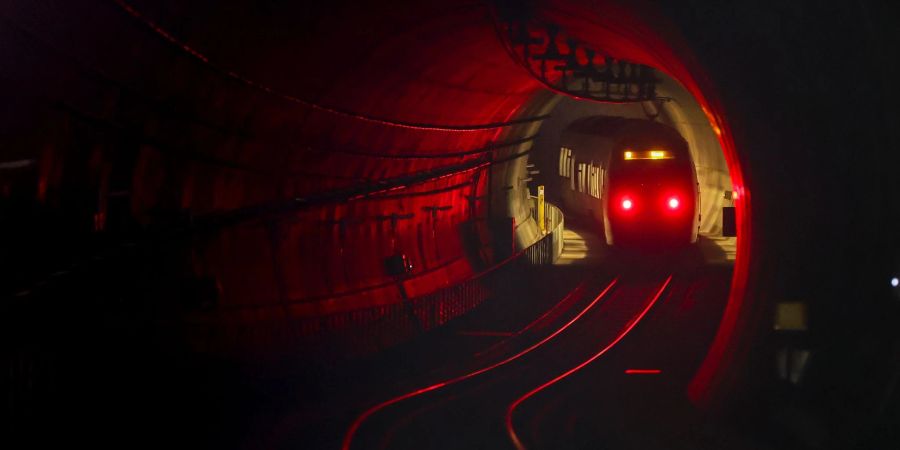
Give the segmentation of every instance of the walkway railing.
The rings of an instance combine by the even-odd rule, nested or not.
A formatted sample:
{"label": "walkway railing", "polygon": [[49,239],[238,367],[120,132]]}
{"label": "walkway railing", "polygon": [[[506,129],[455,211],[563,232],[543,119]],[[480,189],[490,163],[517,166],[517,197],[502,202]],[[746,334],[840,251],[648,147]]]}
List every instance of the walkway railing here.
{"label": "walkway railing", "polygon": [[[534,248],[532,255],[532,264],[551,264],[561,255],[563,248],[564,217],[560,209],[548,202],[544,202],[544,228],[548,232],[529,248]],[[538,211],[539,203],[536,197],[529,197],[532,203],[531,207],[532,217],[540,228]]]}

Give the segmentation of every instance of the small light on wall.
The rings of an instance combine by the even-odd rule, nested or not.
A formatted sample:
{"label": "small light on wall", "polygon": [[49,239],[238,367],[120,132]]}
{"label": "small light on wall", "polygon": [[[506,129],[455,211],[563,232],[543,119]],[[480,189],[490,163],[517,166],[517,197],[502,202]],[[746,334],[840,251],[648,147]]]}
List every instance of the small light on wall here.
{"label": "small light on wall", "polygon": [[788,331],[807,331],[807,309],[805,304],[801,302],[784,302],[776,304],[774,329]]}
{"label": "small light on wall", "polygon": [[892,287],[896,288],[896,287],[900,286],[900,279],[897,278],[899,277],[893,277],[890,282]]}

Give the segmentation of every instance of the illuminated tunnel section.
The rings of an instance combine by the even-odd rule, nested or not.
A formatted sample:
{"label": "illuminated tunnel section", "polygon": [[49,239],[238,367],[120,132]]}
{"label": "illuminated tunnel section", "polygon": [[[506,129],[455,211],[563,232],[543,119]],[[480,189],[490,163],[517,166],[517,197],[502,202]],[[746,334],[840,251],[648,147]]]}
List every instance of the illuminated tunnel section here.
{"label": "illuminated tunnel section", "polygon": [[[419,296],[462,281],[501,260],[491,219],[514,218],[516,247],[522,249],[538,237],[527,200],[528,160],[557,156],[551,140],[554,127],[583,108],[644,114],[633,106],[617,107],[579,102],[551,92],[509,55],[489,4],[457,2],[339,3],[318,6],[235,2],[221,8],[202,3],[98,0],[78,3],[47,0],[11,3],[0,12],[3,61],[4,92],[17,107],[2,111],[3,197],[14,208],[4,210],[6,232],[22,238],[10,243],[3,261],[4,292],[23,299],[61,267],[77,265],[91,242],[127,238],[133,231],[198,226],[188,245],[158,260],[176,276],[212,280],[217,301],[212,310],[190,311],[179,318],[193,343],[208,352],[260,354],[287,346],[297,327],[324,317],[350,317],[368,309],[376,316],[401,301],[400,285],[385,272],[384,259],[405,252],[414,266],[403,286],[407,296]],[[794,242],[775,230],[793,210],[782,187],[795,173],[805,193],[841,193],[810,174],[832,170],[800,141],[786,141],[806,158],[764,152],[779,134],[761,125],[769,109],[740,109],[739,78],[723,95],[744,121],[726,118],[722,99],[685,43],[657,12],[610,2],[534,2],[531,17],[558,24],[566,33],[612,56],[656,68],[663,79],[659,89],[666,117],[690,143],[700,174],[704,233],[719,233],[723,190],[737,193],[738,253],[730,298],[717,337],[691,388],[692,399],[703,402],[741,383],[740,366],[769,317],[776,276],[760,268],[801,266],[803,261],[782,258]],[[809,216],[832,196],[807,195],[798,207]],[[878,211],[878,195],[855,195],[852,202]],[[833,231],[858,219],[834,215],[827,222]],[[887,183],[879,189],[848,187],[854,195],[893,191]],[[736,146],[731,126],[740,127],[739,142],[755,143],[752,153]],[[761,192],[768,210],[749,216]],[[870,168],[879,161],[863,153]],[[763,224],[767,240],[755,237]],[[795,162],[779,172],[783,159]]]}
{"label": "illuminated tunnel section", "polygon": [[[218,293],[215,309],[186,318],[198,346],[209,351],[260,353],[278,348],[300,320],[393,306],[402,298],[397,281],[385,272],[384,261],[399,252],[408,255],[413,270],[402,286],[410,298],[453,285],[500,261],[490,224],[494,218],[513,217],[516,248],[528,247],[540,234],[529,212],[526,164],[542,120],[564,97],[551,92],[510,57],[489,4],[405,2],[390,6],[349,4],[310,11],[309,5],[279,5],[276,11],[239,2],[224,9],[180,2],[96,1],[87,6],[51,0],[16,4],[3,12],[7,59],[19,61],[5,75],[23,107],[9,123],[15,124],[21,159],[33,162],[26,180],[41,209],[65,209],[67,231],[113,235],[131,230],[198,222],[218,225],[168,262],[187,275],[209,279]],[[722,191],[733,188],[740,196],[738,218],[739,254],[731,298],[720,333],[697,384],[705,389],[722,361],[741,312],[749,258],[749,191],[744,184],[728,127],[702,72],[668,26],[616,5],[561,1],[534,4],[532,17],[558,24],[570,35],[614,57],[657,68],[665,79],[659,94],[671,97],[670,120],[691,143],[704,185],[704,232],[717,232]],[[39,272],[40,262],[19,267],[20,272]]]}
{"label": "illuminated tunnel section", "polygon": [[[596,116],[620,117],[645,120],[651,118],[676,129],[686,140],[697,171],[700,195],[700,233],[709,236],[722,236],[722,208],[736,205],[725,196],[734,197],[734,188],[720,142],[702,109],[688,92],[671,78],[663,74],[657,74],[662,79],[657,88],[657,94],[663,101],[657,104],[642,102],[619,104],[589,102],[566,97],[557,97],[558,102],[551,111],[550,117],[543,121],[539,134],[535,140],[537,150],[531,159],[541,170],[540,182],[550,186],[548,196],[554,200],[563,201],[562,195],[573,208],[578,202],[574,187],[576,183],[575,177],[558,177],[561,145],[560,136],[567,126],[580,119]],[[586,215],[594,214],[594,220],[602,221],[602,211],[596,210],[589,211],[585,208],[572,210],[570,212]],[[602,166],[603,161],[578,161],[578,163],[592,163],[596,167]]]}

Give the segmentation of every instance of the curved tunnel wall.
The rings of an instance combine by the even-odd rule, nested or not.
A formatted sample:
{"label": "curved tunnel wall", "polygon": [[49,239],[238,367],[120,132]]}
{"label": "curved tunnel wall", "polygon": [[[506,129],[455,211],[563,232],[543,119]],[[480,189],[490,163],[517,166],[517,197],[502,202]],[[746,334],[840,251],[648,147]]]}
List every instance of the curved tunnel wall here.
{"label": "curved tunnel wall", "polygon": [[687,140],[697,172],[700,192],[701,215],[700,232],[707,235],[722,235],[722,206],[732,206],[733,202],[725,200],[725,192],[734,190],[728,166],[718,138],[699,104],[694,100],[693,96],[672,80],[667,78],[660,87],[660,95],[672,99],[663,108],[663,113],[670,124]]}
{"label": "curved tunnel wall", "polygon": [[759,249],[751,246],[751,191],[746,183],[730,126],[724,117],[724,108],[720,101],[715,88],[685,42],[666,20],[662,19],[654,8],[643,5],[622,5],[615,2],[596,3],[581,1],[558,1],[540,9],[540,16],[563,27],[567,33],[602,50],[609,55],[652,66],[679,82],[684,89],[691,94],[706,117],[723,153],[733,188],[740,200],[736,204],[737,238],[737,253],[730,296],[716,336],[708,354],[691,384],[689,394],[694,401],[708,405],[723,400],[723,395],[734,389],[739,381],[741,369],[757,335],[765,325],[767,306],[758,300],[759,292],[748,293],[748,287],[754,284],[749,277],[758,275],[759,260],[751,255],[751,249],[759,253]]}
{"label": "curved tunnel wall", "polygon": [[[25,54],[11,56],[32,64],[17,64],[23,95],[39,95],[41,128],[58,131],[38,136],[30,157],[40,160],[40,195],[46,203],[78,183],[101,189],[100,198],[115,190],[128,194],[128,215],[143,226],[166,221],[168,216],[197,216],[285,199],[301,198],[346,187],[471,162],[486,152],[461,157],[454,154],[485,148],[507,136],[527,135],[527,126],[468,131],[412,128],[367,121],[310,108],[289,98],[319,98],[329,106],[396,121],[457,125],[495,123],[516,117],[517,108],[533,96],[537,84],[525,75],[518,76],[499,48],[491,48],[492,31],[483,25],[483,7],[448,6],[431,10],[410,5],[366,31],[366,39],[353,37],[354,20],[371,24],[371,17],[357,10],[318,24],[317,40],[287,43],[276,39],[291,30],[258,24],[271,34],[247,36],[259,42],[229,40],[234,10],[208,18],[201,30],[177,26],[177,18],[192,13],[177,5],[134,5],[141,18],[131,17],[110,2],[100,2],[94,10],[59,3],[44,6],[74,19],[64,21],[33,13],[43,9],[31,6],[8,12],[17,29],[6,29]],[[196,270],[216,275],[223,284],[224,304],[273,303],[281,296],[295,302],[386,284],[382,260],[395,252],[408,252],[414,263],[414,279],[408,284],[412,295],[465,278],[473,272],[462,252],[459,224],[484,214],[485,205],[466,198],[485,195],[486,171],[481,167],[353,202],[304,210],[274,226],[257,223],[228,228],[194,252]],[[335,308],[351,308],[397,298],[393,284],[386,293],[373,290],[354,302],[336,302]],[[183,35],[188,51],[166,40],[153,26]],[[77,134],[85,134],[86,154],[73,154]],[[497,157],[527,149],[527,143],[498,150]],[[241,82],[227,72],[265,83],[265,88]],[[522,217],[516,194],[510,193],[512,212]],[[431,18],[428,28],[413,24],[423,17]],[[505,178],[515,177],[514,171],[493,169]],[[89,22],[101,24],[92,31],[76,24]],[[333,43],[324,56],[320,40]],[[252,55],[240,54],[245,47],[256,50]],[[116,177],[120,186],[107,186]]]}
{"label": "curved tunnel wall", "polygon": [[[308,11],[306,5],[282,5],[282,15],[250,2],[228,8],[153,2],[97,2],[91,8],[50,1],[37,4],[21,4],[4,12],[8,59],[20,62],[5,74],[31,115],[9,123],[9,136],[24,137],[17,123],[25,120],[32,129],[21,157],[35,162],[32,177],[19,183],[34,186],[37,205],[65,217],[65,227],[87,236],[126,234],[134,230],[162,228],[264,205],[325,196],[353,186],[370,186],[368,195],[256,217],[194,238],[190,250],[169,262],[197,275],[216,279],[221,295],[215,315],[227,323],[243,322],[258,327],[299,317],[312,317],[401,301],[397,282],[385,272],[384,259],[405,252],[414,266],[403,286],[407,296],[418,296],[464,280],[499,258],[492,255],[488,216],[515,218],[517,247],[522,248],[537,239],[523,180],[527,157],[512,158],[527,151],[540,121],[505,126],[501,123],[542,113],[549,96],[504,54],[484,5],[411,3],[387,11],[379,6],[335,5],[323,11]],[[433,170],[443,175],[379,189],[379,183],[422,174]],[[22,272],[56,270],[52,267],[21,267]],[[495,165],[478,164],[491,152]],[[184,17],[203,17],[203,21],[185,21]]]}
{"label": "curved tunnel wall", "polygon": [[[194,240],[188,254],[177,257],[196,274],[215,276],[222,291],[222,319],[262,324],[291,317],[323,314],[398,301],[397,285],[383,271],[383,258],[399,251],[411,254],[415,270],[406,285],[411,296],[464,280],[477,270],[477,262],[463,254],[461,224],[491,217],[515,217],[519,248],[536,236],[536,227],[529,221],[524,157],[490,168],[474,168],[481,153],[461,155],[500,142],[515,142],[536,132],[540,122],[465,130],[465,125],[495,123],[544,114],[552,105],[552,97],[505,53],[484,4],[408,2],[390,7],[336,3],[311,12],[306,5],[260,6],[251,1],[217,9],[201,3],[96,1],[90,7],[49,0],[16,4],[3,12],[6,60],[18,62],[4,70],[8,88],[28,107],[6,125],[9,145],[21,149],[21,158],[35,161],[32,173],[13,188],[33,194],[38,208],[52,211],[86,236],[171,224],[270,203],[283,204],[325,195],[347,187],[471,163],[473,168],[345,203],[284,210]],[[575,36],[617,57],[657,67],[681,82],[698,101],[717,134],[741,198],[748,203],[727,126],[696,80],[695,68],[682,63],[684,47],[663,40],[656,30],[628,10],[611,3],[549,2],[535,13],[562,25]],[[741,308],[747,266],[748,210],[739,208],[740,253],[733,295],[711,362],[724,355]],[[530,149],[530,141],[497,149],[497,159]],[[475,235],[482,250],[490,241],[483,229]],[[493,259],[486,250],[478,252],[488,262]],[[489,204],[477,200],[490,195]]]}

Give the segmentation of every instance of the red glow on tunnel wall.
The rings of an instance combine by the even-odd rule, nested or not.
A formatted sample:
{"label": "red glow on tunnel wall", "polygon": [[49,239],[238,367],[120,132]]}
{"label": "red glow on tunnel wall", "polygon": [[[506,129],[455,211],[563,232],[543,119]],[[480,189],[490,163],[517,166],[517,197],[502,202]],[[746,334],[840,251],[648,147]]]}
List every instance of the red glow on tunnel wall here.
{"label": "red glow on tunnel wall", "polygon": [[[375,314],[400,301],[400,289],[413,298],[459,283],[495,261],[486,227],[490,197],[488,153],[501,147],[507,154],[524,148],[540,114],[539,83],[507,56],[488,15],[487,3],[402,0],[389,9],[380,2],[362,2],[320,18],[304,4],[287,2],[278,7],[282,15],[318,19],[314,33],[297,33],[297,24],[247,12],[241,19],[243,28],[267,31],[239,36],[232,32],[234,13],[185,3],[173,11],[167,3],[151,8],[136,0],[115,0],[108,15],[61,3],[58,8],[75,23],[97,23],[90,34],[75,30],[65,43],[37,26],[39,38],[86,56],[100,73],[129,74],[134,63],[168,73],[147,88],[146,98],[165,98],[194,115],[200,125],[165,114],[148,118],[161,124],[146,133],[153,142],[185,141],[184,135],[192,136],[191,150],[216,164],[188,159],[171,160],[168,154],[149,144],[138,150],[131,207],[140,222],[152,223],[152,211],[167,208],[165,190],[177,191],[179,213],[194,217],[324,194],[370,184],[375,190],[293,212],[267,222],[228,227],[200,246],[192,256],[192,270],[219,279],[222,289],[220,302],[222,321],[262,331],[257,342],[246,336],[240,340],[263,350],[271,345],[264,330],[294,326],[295,319],[328,316],[365,310]],[[415,269],[401,284],[385,273],[383,260],[399,252],[408,255]],[[379,186],[385,181],[469,163],[473,166],[414,184]],[[204,15],[202,31],[178,22],[178,17]],[[110,109],[129,117],[133,105],[112,102]],[[72,109],[90,109],[94,104],[72,102]],[[135,41],[141,48],[118,48]],[[477,258],[463,250],[476,248]]]}
{"label": "red glow on tunnel wall", "polygon": [[[165,174],[166,157],[147,145],[138,156],[132,209],[140,215],[161,203],[157,180],[169,179],[183,188],[182,207],[191,214],[227,211],[272,200],[299,197],[438,168],[458,159],[439,155],[483,147],[528,128],[496,128],[460,133],[449,128],[465,124],[494,123],[529,113],[542,86],[508,56],[495,31],[485,3],[409,1],[387,12],[379,2],[367,2],[329,18],[329,25],[317,28],[314,40],[286,42],[278,38],[288,31],[235,36],[214,10],[205,20],[205,32],[170,26],[163,6],[140,28],[131,24],[143,14],[118,0],[128,13],[94,18],[83,8],[64,6],[74,22],[123,21],[130,26],[99,27],[91,33],[73,33],[65,47],[91,49],[131,42],[147,42],[143,47],[118,49],[130,56],[96,54],[96,68],[105,73],[129,73],[136,60],[148,67],[171,67],[170,76],[154,84],[152,96],[180,101],[201,118],[246,124],[240,130],[246,138],[199,139],[194,150],[211,158],[240,163],[243,169],[190,163],[176,174]],[[399,250],[411,253],[417,270],[406,284],[412,296],[466,279],[474,272],[461,253],[457,225],[485,213],[484,203],[467,210],[468,198],[488,195],[487,178],[472,170],[402,191],[304,211],[273,227],[230,229],[197,253],[202,272],[216,275],[223,283],[223,307],[256,308],[241,319],[325,314],[397,302],[397,286],[382,273],[381,260]],[[729,302],[713,346],[691,386],[691,398],[703,401],[721,368],[738,355],[734,334],[742,312],[749,264],[751,194],[744,181],[732,136],[714,87],[682,39],[651,12],[609,1],[551,0],[537,4],[536,14],[565,28],[566,32],[613,56],[653,66],[680,81],[701,105],[722,146],[737,196],[738,253]],[[168,126],[160,126],[147,137],[166,142]],[[182,17],[204,13],[202,6],[185,5]],[[443,127],[394,126],[389,123],[447,124]],[[452,212],[430,214],[425,209],[453,205]],[[158,34],[156,42],[146,41],[147,26]],[[309,99],[321,99],[324,103],[313,108]],[[190,130],[201,136],[209,130]]]}

